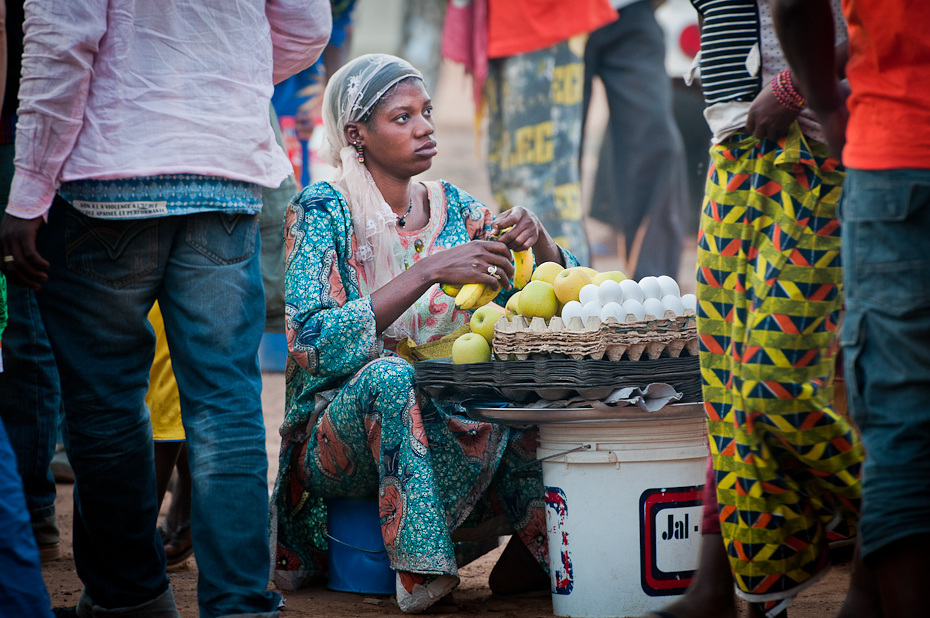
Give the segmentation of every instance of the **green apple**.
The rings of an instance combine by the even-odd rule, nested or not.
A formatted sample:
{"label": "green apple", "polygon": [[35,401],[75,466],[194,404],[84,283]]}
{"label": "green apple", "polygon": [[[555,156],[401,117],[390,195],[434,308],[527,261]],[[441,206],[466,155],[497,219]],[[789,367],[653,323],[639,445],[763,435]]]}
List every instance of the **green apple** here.
{"label": "green apple", "polygon": [[554,279],[560,272],[564,270],[564,267],[556,262],[545,262],[536,266],[533,272],[531,279],[533,281],[544,281],[552,284]]}
{"label": "green apple", "polygon": [[518,303],[519,313],[527,318],[541,317],[547,320],[557,313],[559,305],[553,285],[544,281],[536,280],[529,283],[520,293],[520,298]]}
{"label": "green apple", "polygon": [[486,362],[491,359],[491,350],[490,345],[484,337],[476,333],[465,333],[457,338],[453,343],[452,348],[452,359],[454,364],[464,364]]}
{"label": "green apple", "polygon": [[607,271],[599,273],[592,278],[592,284],[599,285],[605,280],[613,280],[618,283],[627,279],[626,275],[620,271],[615,270],[613,271]]}
{"label": "green apple", "polygon": [[513,317],[519,314],[519,310],[518,306],[519,298],[521,292],[517,292],[509,298],[505,306],[505,310],[508,320],[512,321]]}
{"label": "green apple", "polygon": [[579,293],[582,287],[591,283],[591,276],[586,272],[577,267],[560,271],[553,282],[554,291],[560,303],[564,304],[572,300],[579,300]]}
{"label": "green apple", "polygon": [[485,338],[491,344],[494,336],[494,326],[501,316],[505,316],[505,310],[493,303],[489,303],[474,311],[470,320],[469,325],[472,332],[479,334]]}

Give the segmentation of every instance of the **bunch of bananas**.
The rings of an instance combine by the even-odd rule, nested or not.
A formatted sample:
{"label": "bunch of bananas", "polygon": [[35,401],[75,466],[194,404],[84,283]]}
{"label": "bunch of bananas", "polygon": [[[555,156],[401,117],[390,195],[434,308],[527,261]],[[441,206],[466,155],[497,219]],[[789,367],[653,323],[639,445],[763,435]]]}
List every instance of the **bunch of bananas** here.
{"label": "bunch of bananas", "polygon": [[[500,285],[489,285],[481,283],[471,283],[460,286],[449,284],[442,284],[442,290],[447,294],[455,297],[455,305],[461,309],[470,310],[478,308],[492,301],[498,294],[500,290]],[[528,284],[532,276],[534,260],[532,249],[512,253],[515,270],[513,283],[515,289],[520,290]]]}

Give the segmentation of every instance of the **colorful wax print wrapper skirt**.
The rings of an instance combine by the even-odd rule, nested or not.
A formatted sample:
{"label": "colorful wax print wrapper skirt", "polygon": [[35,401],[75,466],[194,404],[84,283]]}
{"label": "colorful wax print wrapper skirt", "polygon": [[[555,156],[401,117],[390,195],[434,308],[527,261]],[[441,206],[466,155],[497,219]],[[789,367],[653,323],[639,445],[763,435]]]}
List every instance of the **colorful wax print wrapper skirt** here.
{"label": "colorful wax print wrapper skirt", "polygon": [[765,605],[776,614],[802,589],[814,582],[828,568],[828,540],[854,533],[860,498],[859,474],[864,452],[855,430],[831,406],[836,347],[842,304],[839,222],[836,215],[844,174],[825,146],[802,135],[795,122],[789,135],[778,143],[738,133],[713,148],[698,244],[697,273],[698,323],[703,390],[717,490],[721,528],[739,596]]}

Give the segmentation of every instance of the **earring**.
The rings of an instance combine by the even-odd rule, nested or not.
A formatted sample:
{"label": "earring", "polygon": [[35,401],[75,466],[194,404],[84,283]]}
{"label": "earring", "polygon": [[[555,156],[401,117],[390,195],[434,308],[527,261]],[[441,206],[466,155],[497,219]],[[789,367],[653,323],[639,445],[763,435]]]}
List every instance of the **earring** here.
{"label": "earring", "polygon": [[365,159],[364,154],[364,146],[360,145],[356,142],[352,142],[357,151],[357,159],[359,163],[364,163]]}

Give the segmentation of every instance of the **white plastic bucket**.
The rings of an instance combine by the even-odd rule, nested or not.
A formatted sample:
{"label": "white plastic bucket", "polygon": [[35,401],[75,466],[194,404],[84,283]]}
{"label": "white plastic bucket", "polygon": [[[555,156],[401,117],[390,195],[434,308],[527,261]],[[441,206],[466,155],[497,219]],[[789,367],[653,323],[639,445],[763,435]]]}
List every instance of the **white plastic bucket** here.
{"label": "white plastic bucket", "polygon": [[538,458],[542,459],[554,615],[593,618],[638,616],[660,608],[685,591],[697,566],[700,544],[701,497],[708,453],[705,419],[701,404],[674,404],[653,415],[638,410],[622,420],[541,424]]}

